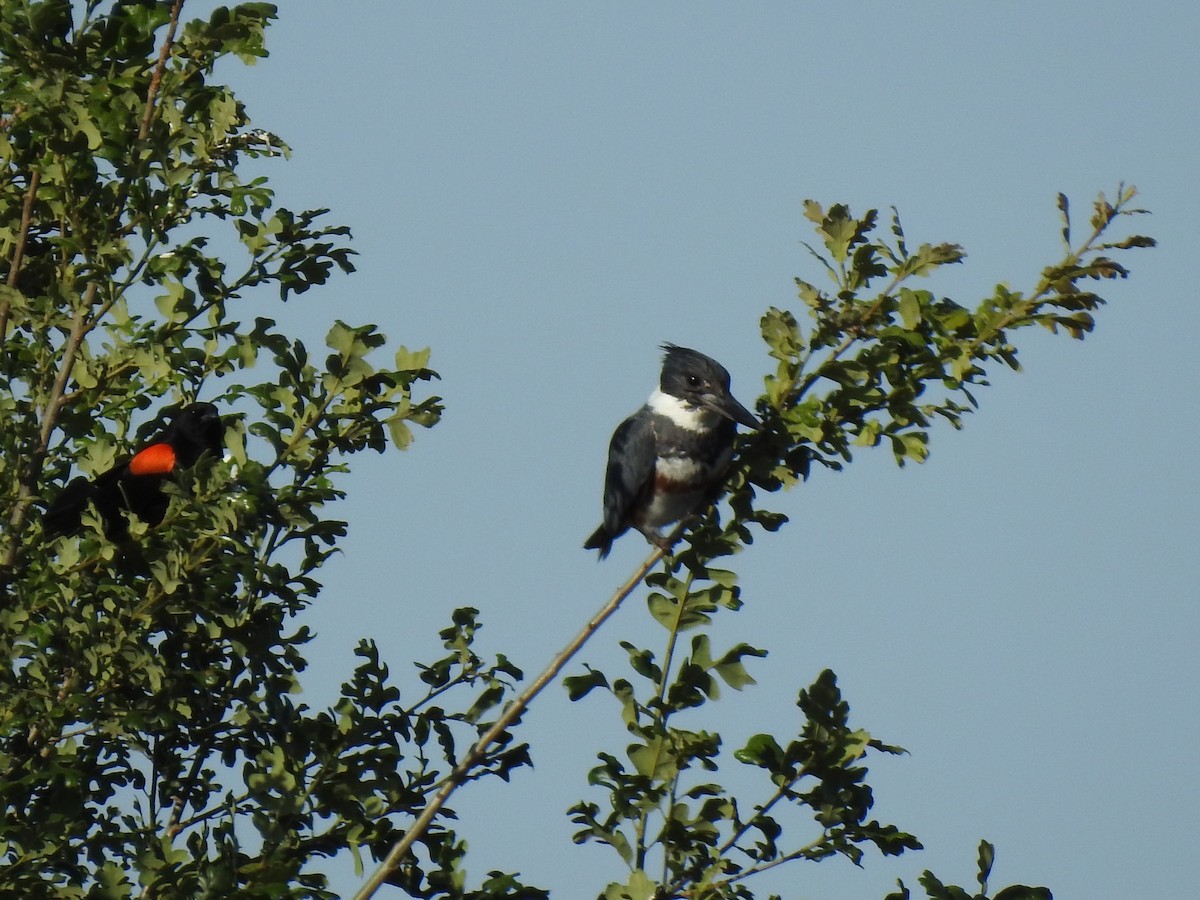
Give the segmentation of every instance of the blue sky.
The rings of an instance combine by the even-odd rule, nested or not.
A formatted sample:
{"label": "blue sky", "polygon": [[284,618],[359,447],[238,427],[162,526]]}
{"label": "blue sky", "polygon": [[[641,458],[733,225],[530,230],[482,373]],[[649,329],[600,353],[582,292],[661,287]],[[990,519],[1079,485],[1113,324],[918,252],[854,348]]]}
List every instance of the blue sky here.
{"label": "blue sky", "polygon": [[[822,277],[800,242],[810,238],[802,200],[899,209],[910,241],[954,241],[967,247],[968,261],[927,286],[971,306],[999,280],[1027,290],[1060,250],[1054,195],[1064,190],[1081,212],[1098,191],[1134,182],[1153,216],[1132,223],[1161,243],[1130,257],[1131,279],[1108,286],[1097,333],[1081,344],[1037,332],[1020,335],[1024,373],[998,372],[963,432],[935,431],[928,463],[899,470],[881,448],[776,500],[793,522],[737,558],[747,608],[721,621],[713,642],[764,646],[771,656],[750,666],[760,685],[714,706],[730,750],[755,730],[787,734],[796,691],[827,666],[837,671],[858,725],[912,752],[874,770],[878,816],[918,834],[928,850],[898,859],[785,867],[755,889],[800,898],[877,897],[926,868],[969,887],[979,837],[998,845],[993,884],[1044,884],[1060,899],[1195,896],[1191,816],[1200,797],[1197,604],[1195,287],[1200,129],[1199,19],[1192,3],[1093,3],[287,4],[268,38],[270,60],[221,70],[248,105],[255,125],[283,135],[295,156],[268,169],[283,206],[332,208],[331,220],[353,227],[360,271],[275,311],[317,348],[332,318],[377,323],[397,344],[432,347],[447,416],[406,453],[355,459],[341,512],[352,531],[308,620],[317,631],[307,699],[322,705],[349,671],[358,637],[374,636],[400,679],[416,686],[406,661],[431,658],[454,606],[481,608],[484,645],[536,673],[648,552],[637,535],[623,538],[603,565],[579,546],[598,520],[607,437],[655,386],[662,340],[695,347],[724,362],[740,400],[751,405],[770,366],[756,324],[767,305],[796,307],[792,277]],[[522,731],[537,765],[507,785],[473,785],[454,798],[474,884],[491,868],[515,869],[560,897],[592,896],[624,872],[612,853],[572,844],[565,808],[585,796],[594,752],[627,744],[616,711],[598,696],[572,706],[555,686],[537,703]],[[654,648],[664,639],[637,594],[581,658],[620,672],[620,638]],[[331,867],[342,891],[358,884],[347,866]]]}

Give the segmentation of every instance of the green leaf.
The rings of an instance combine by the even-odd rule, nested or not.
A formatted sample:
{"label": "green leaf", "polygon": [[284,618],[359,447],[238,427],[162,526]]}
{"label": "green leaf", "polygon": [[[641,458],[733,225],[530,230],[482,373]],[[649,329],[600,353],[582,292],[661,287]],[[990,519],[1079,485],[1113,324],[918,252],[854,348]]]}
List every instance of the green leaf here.
{"label": "green leaf", "polygon": [[670,629],[674,628],[678,615],[679,601],[658,592],[651,592],[647,598],[647,606],[654,619],[665,628]]}
{"label": "green leaf", "polygon": [[785,755],[775,738],[768,734],[757,734],[750,738],[746,745],[734,753],[735,758],[740,762],[765,768],[772,772],[781,771]]}
{"label": "green leaf", "polygon": [[978,849],[978,872],[977,879],[980,886],[981,893],[987,894],[987,883],[992,867],[994,860],[994,846],[989,843],[985,840],[981,840]]}
{"label": "green leaf", "polygon": [[1069,253],[1072,247],[1071,236],[1071,229],[1068,197],[1060,191],[1057,195],[1057,205],[1063,221],[1062,234],[1063,244]]}
{"label": "green leaf", "polygon": [[910,330],[914,329],[921,320],[921,311],[922,305],[920,294],[907,288],[901,288],[899,294],[898,310],[905,328]]}
{"label": "green leaf", "polygon": [[597,687],[609,688],[608,682],[603,673],[585,665],[587,671],[586,675],[568,676],[563,678],[563,683],[567,690],[569,699],[574,702],[581,699]]}
{"label": "green leaf", "polygon": [[631,873],[628,881],[624,884],[609,884],[602,895],[605,900],[654,900],[657,894],[657,886],[642,869],[635,869]]}
{"label": "green leaf", "polygon": [[663,738],[659,737],[646,744],[633,744],[627,747],[627,754],[639,775],[659,782],[672,776],[676,770],[676,761],[673,754],[667,746]]}
{"label": "green leaf", "polygon": [[781,360],[790,360],[796,357],[803,345],[798,323],[791,312],[771,307],[762,318],[760,324],[763,339],[770,349],[772,357]]}
{"label": "green leaf", "polygon": [[736,690],[741,690],[749,685],[756,684],[755,679],[747,672],[742,660],[748,656],[763,658],[767,656],[767,651],[756,648],[746,644],[739,644],[723,656],[715,665],[715,671],[725,683]]}
{"label": "green leaf", "polygon": [[638,648],[626,641],[621,641],[620,645],[628,654],[631,667],[639,674],[650,681],[656,683],[662,678],[661,668],[654,663],[654,656],[652,652]]}
{"label": "green leaf", "polygon": [[1021,885],[1013,885],[1003,889],[994,896],[993,900],[1053,900],[1053,895],[1049,889],[1042,887],[1032,887]]}

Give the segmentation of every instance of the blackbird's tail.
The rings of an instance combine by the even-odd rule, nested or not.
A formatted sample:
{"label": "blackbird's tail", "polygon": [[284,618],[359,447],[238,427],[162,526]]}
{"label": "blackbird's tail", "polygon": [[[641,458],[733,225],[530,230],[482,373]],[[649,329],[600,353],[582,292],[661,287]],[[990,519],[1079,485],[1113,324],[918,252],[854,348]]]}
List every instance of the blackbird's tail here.
{"label": "blackbird's tail", "polygon": [[94,495],[95,485],[85,477],[76,477],[63,489],[47,509],[42,518],[44,533],[51,538],[72,534],[81,527],[81,515]]}

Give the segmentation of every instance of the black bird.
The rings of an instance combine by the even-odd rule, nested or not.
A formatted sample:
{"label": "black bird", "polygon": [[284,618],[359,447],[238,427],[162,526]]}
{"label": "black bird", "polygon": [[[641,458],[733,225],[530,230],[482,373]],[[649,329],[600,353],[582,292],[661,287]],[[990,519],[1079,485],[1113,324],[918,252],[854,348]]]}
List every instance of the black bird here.
{"label": "black bird", "polygon": [[74,533],[81,528],[81,516],[89,503],[93,503],[103,523],[105,536],[111,539],[118,538],[126,532],[128,526],[121,510],[126,510],[151,525],[160,524],[166,512],[170,498],[161,490],[162,482],[178,469],[192,467],[205,452],[216,455],[223,445],[224,427],[215,405],[201,402],[185,406],[176,413],[170,424],[156,440],[92,480],[82,477],[74,478],[54,500],[43,515],[43,531],[51,537]]}
{"label": "black bird", "polygon": [[598,549],[601,560],[610,552],[612,542],[632,526],[653,544],[669,551],[668,539],[661,529],[700,510],[718,496],[731,462],[737,422],[757,430],[762,427],[758,419],[730,394],[730,373],[715,360],[697,351],[667,343],[662,345],[665,355],[659,386],[643,407],[617,427],[610,444],[604,493],[603,522],[583,545],[585,549]]}

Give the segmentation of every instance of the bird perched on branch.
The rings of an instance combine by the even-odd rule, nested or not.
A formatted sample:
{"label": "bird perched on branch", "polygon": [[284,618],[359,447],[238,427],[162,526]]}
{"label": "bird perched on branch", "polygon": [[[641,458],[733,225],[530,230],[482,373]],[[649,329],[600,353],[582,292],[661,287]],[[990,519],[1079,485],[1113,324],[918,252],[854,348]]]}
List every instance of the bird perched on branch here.
{"label": "bird perched on branch", "polygon": [[52,537],[74,533],[81,527],[81,517],[90,502],[94,505],[102,521],[106,537],[112,539],[122,536],[128,528],[122,511],[128,511],[150,525],[158,525],[165,515],[170,498],[161,489],[162,483],[176,471],[193,466],[205,452],[215,455],[222,451],[224,427],[214,404],[200,402],[188,405],[178,411],[169,425],[158,438],[112,468],[90,480],[81,476],[73,479],[54,500],[42,516],[45,534]]}
{"label": "bird perched on branch", "polygon": [[758,419],[731,395],[729,372],[715,360],[697,351],[667,343],[661,346],[665,354],[659,385],[642,408],[624,421],[611,438],[604,492],[603,522],[583,545],[585,549],[598,549],[601,560],[609,553],[613,541],[633,526],[653,544],[669,551],[668,538],[661,529],[696,512],[718,497],[732,459],[737,422],[755,430],[762,427]]}

